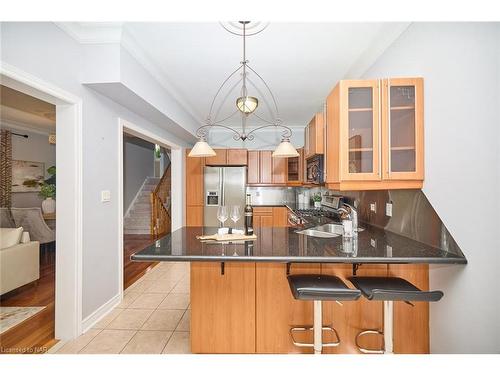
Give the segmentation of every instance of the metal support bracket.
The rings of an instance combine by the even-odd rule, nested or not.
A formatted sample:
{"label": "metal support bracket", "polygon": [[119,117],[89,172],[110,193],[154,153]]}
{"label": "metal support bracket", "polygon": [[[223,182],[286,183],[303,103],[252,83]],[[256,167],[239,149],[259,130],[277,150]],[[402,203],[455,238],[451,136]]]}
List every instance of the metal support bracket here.
{"label": "metal support bracket", "polygon": [[358,268],[362,265],[359,263],[353,263],[352,267],[353,271],[351,272],[353,272],[353,276],[355,276],[357,272]]}
{"label": "metal support bracket", "polygon": [[225,273],[225,263],[223,262],[221,262],[221,275],[224,275]]}

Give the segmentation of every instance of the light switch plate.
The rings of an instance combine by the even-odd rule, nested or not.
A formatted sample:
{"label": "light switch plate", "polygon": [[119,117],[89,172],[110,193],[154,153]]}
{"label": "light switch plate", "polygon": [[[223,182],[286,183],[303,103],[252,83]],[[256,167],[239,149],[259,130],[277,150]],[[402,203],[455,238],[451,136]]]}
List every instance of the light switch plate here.
{"label": "light switch plate", "polygon": [[101,202],[109,202],[111,198],[111,194],[109,190],[104,190],[102,191],[101,192]]}
{"label": "light switch plate", "polygon": [[376,213],[376,203],[370,203],[370,211]]}
{"label": "light switch plate", "polygon": [[386,256],[391,257],[392,257],[392,246],[386,245]]}
{"label": "light switch plate", "polygon": [[390,217],[392,217],[392,203],[386,203],[386,215]]}

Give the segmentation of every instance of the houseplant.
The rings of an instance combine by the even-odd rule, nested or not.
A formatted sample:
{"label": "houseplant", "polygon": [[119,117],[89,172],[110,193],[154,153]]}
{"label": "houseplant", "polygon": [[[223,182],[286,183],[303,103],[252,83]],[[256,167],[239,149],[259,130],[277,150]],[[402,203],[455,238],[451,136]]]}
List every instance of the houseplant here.
{"label": "houseplant", "polygon": [[321,208],[321,202],[322,198],[321,197],[321,193],[317,193],[313,195],[313,200],[315,209],[316,208]]}
{"label": "houseplant", "polygon": [[42,209],[43,213],[49,214],[55,212],[56,204],[55,200],[56,192],[56,184],[55,186],[56,178],[56,166],[52,166],[46,170],[51,176],[40,185],[40,189],[39,196],[45,199],[42,203]]}

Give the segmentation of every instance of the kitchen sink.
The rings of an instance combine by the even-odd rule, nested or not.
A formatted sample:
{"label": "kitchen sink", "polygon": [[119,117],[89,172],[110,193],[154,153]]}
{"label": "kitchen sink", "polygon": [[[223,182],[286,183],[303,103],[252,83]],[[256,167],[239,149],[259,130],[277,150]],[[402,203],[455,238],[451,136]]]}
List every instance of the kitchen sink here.
{"label": "kitchen sink", "polygon": [[343,233],[343,226],[339,224],[326,224],[311,228],[317,231],[326,232],[332,234],[338,235],[342,235]]}
{"label": "kitchen sink", "polygon": [[[299,231],[296,232],[296,233],[314,237],[329,238],[337,237],[343,235],[343,226],[340,224],[334,224],[330,223]],[[365,228],[358,227],[358,232],[362,232]]]}
{"label": "kitchen sink", "polygon": [[314,237],[327,238],[331,238],[336,237],[342,235],[340,234],[332,233],[324,231],[316,230],[316,228],[310,228],[312,229],[301,230],[296,232],[296,233]]}

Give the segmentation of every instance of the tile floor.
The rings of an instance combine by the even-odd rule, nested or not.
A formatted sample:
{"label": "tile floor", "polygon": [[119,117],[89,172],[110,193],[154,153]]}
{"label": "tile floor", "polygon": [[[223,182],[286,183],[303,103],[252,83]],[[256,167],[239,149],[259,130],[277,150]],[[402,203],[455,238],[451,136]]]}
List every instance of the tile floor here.
{"label": "tile floor", "polygon": [[150,271],[126,290],[122,303],[104,317],[87,332],[74,340],[67,343],[58,350],[55,354],[157,354],[161,353],[172,354],[190,353],[189,329],[190,325],[189,290],[189,263],[177,262],[162,262]]}

